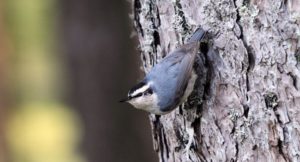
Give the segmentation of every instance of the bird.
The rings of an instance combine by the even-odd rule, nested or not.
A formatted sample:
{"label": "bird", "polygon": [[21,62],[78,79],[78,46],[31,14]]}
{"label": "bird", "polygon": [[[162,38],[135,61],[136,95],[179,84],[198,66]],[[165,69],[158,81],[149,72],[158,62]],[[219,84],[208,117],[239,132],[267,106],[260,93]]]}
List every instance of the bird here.
{"label": "bird", "polygon": [[186,100],[193,90],[194,86],[197,76],[193,68],[194,61],[199,49],[200,42],[206,33],[201,27],[198,27],[187,42],[168,54],[160,61],[155,65],[153,67],[143,79],[130,89],[126,98],[121,100],[120,102],[127,102],[135,107],[135,108],[143,110],[153,114],[159,115],[163,115],[169,113],[173,110],[179,105],[186,101]]}

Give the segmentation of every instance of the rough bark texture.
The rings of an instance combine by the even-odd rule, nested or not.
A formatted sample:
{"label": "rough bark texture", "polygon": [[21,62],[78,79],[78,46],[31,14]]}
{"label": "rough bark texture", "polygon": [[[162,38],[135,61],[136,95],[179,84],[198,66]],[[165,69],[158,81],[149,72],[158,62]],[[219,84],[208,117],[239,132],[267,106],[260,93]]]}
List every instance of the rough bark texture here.
{"label": "rough bark texture", "polygon": [[133,0],[133,19],[140,44],[141,56],[145,73],[156,63],[169,52],[175,49],[177,45],[182,44],[187,37],[197,26],[201,26],[208,31],[207,42],[203,44],[202,53],[197,61],[199,78],[194,92],[187,103],[171,113],[163,116],[150,115],[153,133],[154,148],[157,152],[161,161],[254,161],[269,162],[278,161],[300,161],[300,73],[299,69],[300,53],[300,28],[299,24],[300,6],[299,1],[292,1],[280,0],[276,1],[266,0],[207,0]]}

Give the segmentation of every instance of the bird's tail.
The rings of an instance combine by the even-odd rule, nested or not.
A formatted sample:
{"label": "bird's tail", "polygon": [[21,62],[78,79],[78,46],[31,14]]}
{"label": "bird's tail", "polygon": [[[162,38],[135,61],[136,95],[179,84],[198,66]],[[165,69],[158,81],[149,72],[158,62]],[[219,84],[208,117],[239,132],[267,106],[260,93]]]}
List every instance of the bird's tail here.
{"label": "bird's tail", "polygon": [[198,28],[197,28],[195,32],[193,34],[188,40],[188,42],[195,42],[199,41],[205,36],[206,32],[207,31],[205,31],[200,27]]}

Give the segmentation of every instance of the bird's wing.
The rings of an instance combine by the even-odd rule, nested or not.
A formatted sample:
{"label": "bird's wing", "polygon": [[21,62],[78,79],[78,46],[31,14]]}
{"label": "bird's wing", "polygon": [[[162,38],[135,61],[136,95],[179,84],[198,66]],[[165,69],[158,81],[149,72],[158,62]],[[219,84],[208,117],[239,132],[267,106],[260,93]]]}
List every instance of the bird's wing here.
{"label": "bird's wing", "polygon": [[187,44],[183,46],[183,48],[177,50],[168,55],[163,61],[168,61],[170,64],[169,70],[170,70],[175,67],[176,71],[176,76],[177,80],[176,81],[177,83],[174,91],[175,95],[175,101],[179,102],[181,97],[184,93],[189,80],[191,76],[192,68],[193,70],[194,59],[198,49],[197,47],[198,43],[193,43],[191,44]]}

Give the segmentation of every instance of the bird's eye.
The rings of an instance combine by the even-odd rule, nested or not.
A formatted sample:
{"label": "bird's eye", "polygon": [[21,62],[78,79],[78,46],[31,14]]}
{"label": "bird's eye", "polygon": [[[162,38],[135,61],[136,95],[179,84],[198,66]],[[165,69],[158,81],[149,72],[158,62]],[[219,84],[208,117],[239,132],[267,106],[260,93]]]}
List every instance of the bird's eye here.
{"label": "bird's eye", "polygon": [[144,93],[144,94],[149,95],[153,94],[153,90],[150,88],[148,88]]}

